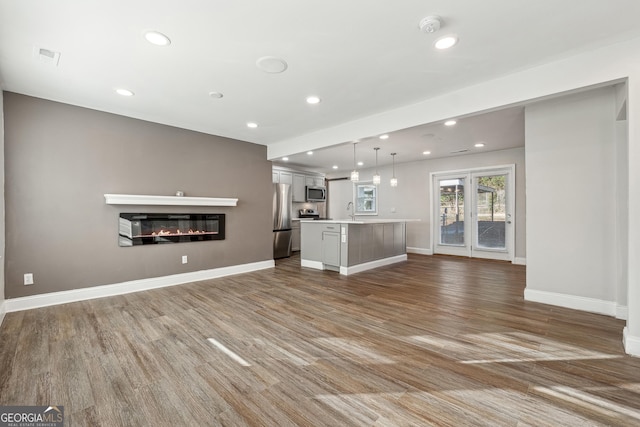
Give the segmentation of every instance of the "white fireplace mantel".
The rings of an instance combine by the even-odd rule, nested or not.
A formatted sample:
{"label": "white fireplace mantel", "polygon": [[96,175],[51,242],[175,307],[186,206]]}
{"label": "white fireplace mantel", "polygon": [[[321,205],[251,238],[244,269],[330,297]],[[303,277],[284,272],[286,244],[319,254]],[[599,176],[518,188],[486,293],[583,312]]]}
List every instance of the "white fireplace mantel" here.
{"label": "white fireplace mantel", "polygon": [[237,206],[238,198],[221,198],[199,197],[171,196],[141,195],[117,194],[104,194],[106,204],[113,205],[153,205],[176,206]]}

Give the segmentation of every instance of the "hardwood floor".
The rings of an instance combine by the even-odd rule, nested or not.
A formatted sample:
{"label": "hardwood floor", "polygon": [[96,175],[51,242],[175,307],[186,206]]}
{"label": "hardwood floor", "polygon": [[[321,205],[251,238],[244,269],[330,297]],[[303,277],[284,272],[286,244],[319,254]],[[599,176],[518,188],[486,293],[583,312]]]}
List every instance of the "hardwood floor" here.
{"label": "hardwood floor", "polygon": [[300,268],[298,256],[278,261],[275,269],[144,292],[8,314],[0,330],[0,405],[65,405],[66,426],[220,425],[235,426],[397,426],[454,425],[529,426],[640,425],[640,359],[624,355],[621,340],[623,320],[523,301],[526,268],[505,263],[453,257],[410,255],[409,261],[346,277],[333,273]]}

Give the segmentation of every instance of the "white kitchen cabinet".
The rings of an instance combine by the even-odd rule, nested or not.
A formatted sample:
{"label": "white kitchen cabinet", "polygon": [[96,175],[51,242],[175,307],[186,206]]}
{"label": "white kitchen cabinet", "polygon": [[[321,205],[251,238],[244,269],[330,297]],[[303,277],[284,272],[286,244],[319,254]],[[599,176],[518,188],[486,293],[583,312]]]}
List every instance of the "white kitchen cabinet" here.
{"label": "white kitchen cabinet", "polygon": [[308,186],[324,186],[325,182],[324,183],[324,178],[319,176],[306,176],[305,179],[305,185]]}
{"label": "white kitchen cabinet", "polygon": [[293,183],[292,188],[293,202],[305,202],[306,200],[305,175],[293,173]]}
{"label": "white kitchen cabinet", "polygon": [[279,174],[279,183],[292,185],[293,183],[293,174],[290,172],[280,171]]}
{"label": "white kitchen cabinet", "polygon": [[272,182],[275,183],[279,183],[279,171],[272,171]]}

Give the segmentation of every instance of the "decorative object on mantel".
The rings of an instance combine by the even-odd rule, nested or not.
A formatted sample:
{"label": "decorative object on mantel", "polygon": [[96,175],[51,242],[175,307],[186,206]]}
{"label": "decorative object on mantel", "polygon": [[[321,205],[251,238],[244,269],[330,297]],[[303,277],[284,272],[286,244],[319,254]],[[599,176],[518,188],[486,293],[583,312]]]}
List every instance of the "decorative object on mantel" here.
{"label": "decorative object on mantel", "polygon": [[113,205],[153,205],[176,206],[237,206],[238,198],[225,198],[170,196],[140,195],[118,194],[104,194],[106,204]]}
{"label": "decorative object on mantel", "polygon": [[176,197],[184,197],[184,195],[185,195],[183,191],[179,190],[176,193]]}

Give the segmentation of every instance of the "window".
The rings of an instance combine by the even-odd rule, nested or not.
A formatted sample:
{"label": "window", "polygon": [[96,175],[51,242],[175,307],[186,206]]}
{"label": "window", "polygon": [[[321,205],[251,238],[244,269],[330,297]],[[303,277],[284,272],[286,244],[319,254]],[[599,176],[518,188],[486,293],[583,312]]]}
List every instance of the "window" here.
{"label": "window", "polygon": [[372,183],[359,183],[355,185],[355,214],[358,215],[377,215],[377,187]]}

